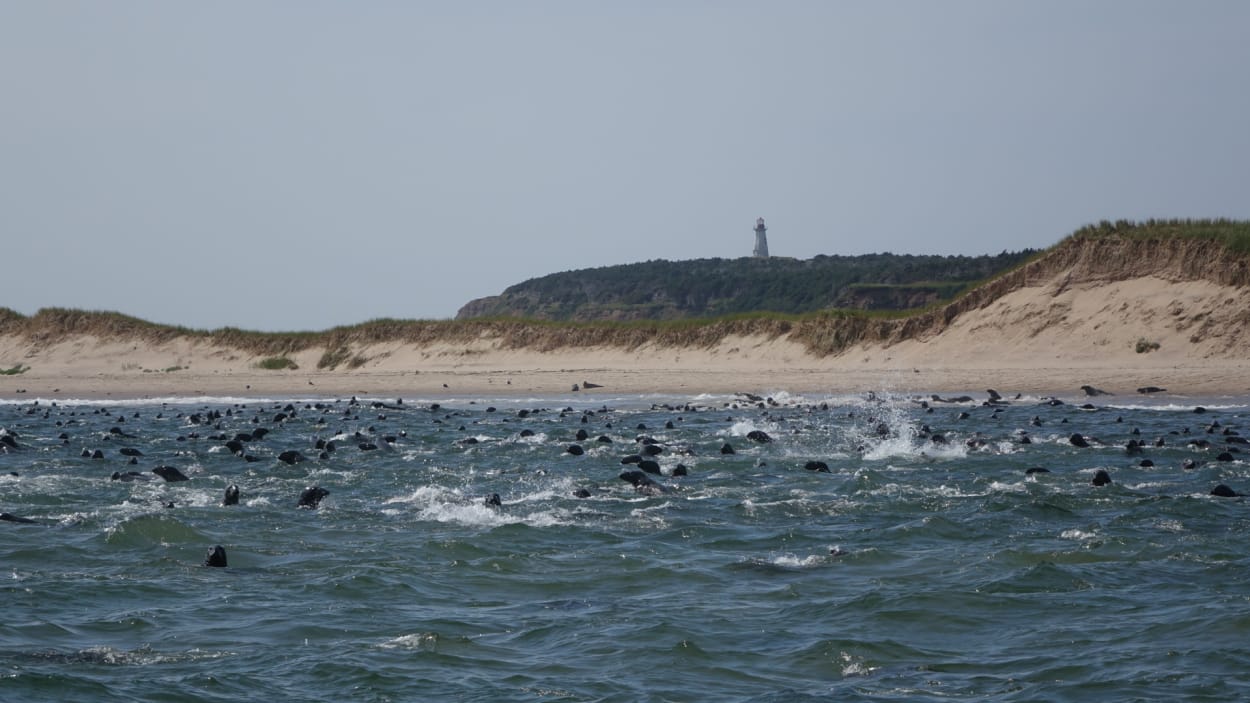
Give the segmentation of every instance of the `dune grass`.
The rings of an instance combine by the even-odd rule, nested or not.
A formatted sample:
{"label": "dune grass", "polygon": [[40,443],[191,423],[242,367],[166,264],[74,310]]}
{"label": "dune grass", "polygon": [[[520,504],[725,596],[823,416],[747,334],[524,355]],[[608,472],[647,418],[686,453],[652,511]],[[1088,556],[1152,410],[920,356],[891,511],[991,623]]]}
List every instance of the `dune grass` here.
{"label": "dune grass", "polygon": [[281,356],[275,357],[268,357],[257,362],[257,366],[262,369],[269,370],[295,370],[299,368],[296,362],[287,357]]}
{"label": "dune grass", "polygon": [[1212,240],[1220,243],[1230,251],[1242,254],[1250,254],[1250,221],[1222,219],[1150,219],[1143,222],[1120,220],[1113,222],[1106,220],[1083,227],[1069,236],[1073,239],[1090,238],[1102,238],[1114,236],[1139,240],[1164,239],[1177,237]]}

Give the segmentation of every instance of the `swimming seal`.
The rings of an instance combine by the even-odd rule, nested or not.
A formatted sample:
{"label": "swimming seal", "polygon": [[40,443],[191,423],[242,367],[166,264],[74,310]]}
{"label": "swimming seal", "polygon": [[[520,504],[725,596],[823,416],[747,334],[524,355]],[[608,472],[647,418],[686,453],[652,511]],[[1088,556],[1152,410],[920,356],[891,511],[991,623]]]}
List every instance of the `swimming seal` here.
{"label": "swimming seal", "polygon": [[291,465],[305,461],[307,459],[300,452],[293,450],[288,450],[280,453],[278,459],[284,463]]}
{"label": "swimming seal", "polygon": [[662,473],[660,465],[656,461],[644,459],[637,464],[638,468],[644,472],[658,475]]}
{"label": "swimming seal", "polygon": [[190,479],[178,469],[172,466],[158,466],[151,471],[156,474],[168,482],[176,482],[187,481]]}
{"label": "swimming seal", "polygon": [[220,545],[216,545],[209,549],[204,562],[204,566],[209,567],[227,567],[227,557],[224,548]]}
{"label": "swimming seal", "polygon": [[653,480],[643,472],[638,470],[623,471],[619,476],[620,479],[632,484],[637,492],[646,495],[654,496],[666,493],[668,489]]}
{"label": "swimming seal", "polygon": [[329,491],[318,486],[314,485],[306,488],[301,493],[297,504],[299,508],[313,509],[317,508],[322,499],[329,495]]}

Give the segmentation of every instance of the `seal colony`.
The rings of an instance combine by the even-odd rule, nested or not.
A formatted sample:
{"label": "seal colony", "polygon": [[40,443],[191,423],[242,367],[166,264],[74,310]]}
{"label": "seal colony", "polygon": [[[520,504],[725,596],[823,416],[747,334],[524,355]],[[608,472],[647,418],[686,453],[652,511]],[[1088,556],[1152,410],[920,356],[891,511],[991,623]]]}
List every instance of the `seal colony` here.
{"label": "seal colony", "polygon": [[[1169,430],[1150,438],[1117,419],[1106,425],[1107,406],[1005,394],[989,389],[985,398],[918,395],[900,404],[870,393],[849,410],[829,403],[785,402],[746,393],[717,405],[693,403],[654,405],[650,412],[663,418],[662,426],[626,425],[625,415],[611,408],[522,408],[506,413],[471,403],[460,408],[358,399],[189,407],[164,404],[139,411],[35,402],[0,407],[4,469],[16,480],[38,474],[49,459],[59,457],[74,473],[98,476],[102,488],[110,483],[137,488],[106,492],[115,500],[132,500],[131,492],[155,482],[170,486],[156,499],[161,510],[178,511],[183,504],[177,487],[208,481],[222,508],[247,509],[249,497],[313,512],[352,492],[349,485],[333,485],[323,472],[349,462],[367,472],[371,459],[435,445],[449,451],[489,455],[494,444],[532,446],[532,472],[568,471],[576,483],[565,495],[578,500],[617,496],[624,490],[646,498],[680,498],[687,486],[745,452],[755,456],[754,471],[781,481],[800,474],[831,475],[835,455],[870,456],[888,443],[907,442],[922,456],[959,447],[962,452],[1000,454],[1026,464],[1038,442],[1074,449],[1067,461],[1078,468],[1029,466],[1020,473],[1032,481],[1076,481],[1093,490],[1117,490],[1116,473],[1140,471],[1189,473],[1208,485],[1190,485],[1192,493],[1217,498],[1241,498],[1239,473],[1219,470],[1245,465],[1247,458],[1242,415],[1214,412],[1197,405]],[[847,441],[820,457],[797,453],[795,441],[823,427],[842,427]],[[286,496],[266,495],[269,475],[308,480],[303,490]],[[492,492],[464,499],[488,510],[508,511],[509,495]],[[2,512],[0,520],[16,526],[51,525],[47,516]],[[226,545],[212,545],[204,564],[224,568]],[[1100,432],[1083,431],[1082,424],[1099,417]],[[1011,412],[1016,424],[1001,426]]]}
{"label": "seal colony", "polygon": [[[1236,661],[1245,647],[1236,629],[1210,627],[1250,595],[1239,574],[1239,535],[1248,521],[1250,396],[1234,400],[1127,393],[1098,379],[1078,379],[1063,396],[1037,396],[1009,386],[966,392],[632,396],[607,400],[588,393],[539,398],[383,397],[277,399],[199,398],[160,402],[0,402],[0,445],[0,552],[14,615],[5,626],[10,688],[37,699],[52,673],[88,692],[102,674],[116,673],[110,688],[135,700],[203,690],[206,665],[223,681],[268,682],[276,694],[314,676],[307,697],[392,666],[396,699],[445,674],[449,657],[483,674],[445,698],[473,697],[483,681],[511,678],[491,699],[533,698],[533,690],[566,690],[574,677],[577,698],[645,697],[660,690],[600,686],[605,670],[620,683],[651,680],[616,666],[623,650],[643,656],[650,671],[678,661],[685,676],[706,674],[699,691],[720,685],[728,662],[748,676],[725,684],[713,698],[829,697],[830,655],[847,650],[857,669],[841,675],[851,696],[867,682],[884,691],[922,690],[935,668],[955,664],[971,673],[959,695],[1006,690],[1036,698],[1087,659],[1090,690],[1106,691],[1106,674],[1142,657],[1142,629],[1180,632],[1178,646]],[[1189,666],[1185,681],[1202,681],[1210,657],[1176,657],[1148,648],[1153,657],[1141,675],[1153,700],[1192,698],[1158,667]],[[83,667],[74,653],[100,650],[138,656],[140,666]],[[928,628],[933,610],[959,611],[957,647],[949,630]],[[1025,657],[1009,659],[988,687],[981,667],[1005,649]],[[1087,396],[1077,385],[1085,380],[1116,395]],[[1050,639],[1059,630],[1079,638],[1056,650]],[[153,470],[172,466],[188,480],[168,481]],[[537,664],[541,677],[520,679]]]}

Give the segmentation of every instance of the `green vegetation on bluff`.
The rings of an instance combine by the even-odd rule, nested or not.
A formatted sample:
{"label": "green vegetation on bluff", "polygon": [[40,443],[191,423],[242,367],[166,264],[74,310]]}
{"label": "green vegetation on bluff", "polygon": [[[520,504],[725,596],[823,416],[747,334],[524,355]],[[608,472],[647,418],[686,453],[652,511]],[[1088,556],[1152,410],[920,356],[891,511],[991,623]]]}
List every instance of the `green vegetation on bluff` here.
{"label": "green vegetation on bluff", "polygon": [[876,309],[912,309],[948,299],[970,286],[1024,261],[1037,251],[1033,250],[974,257],[962,256],[875,254],[856,256],[818,256],[806,261],[781,257],[672,261],[660,260],[556,273],[509,286],[501,295],[472,301],[461,309],[456,318],[509,317],[569,321],[649,319],[714,318],[745,313],[805,314],[835,308]]}
{"label": "green vegetation on bluff", "polygon": [[1071,239],[1092,239],[1116,236],[1135,240],[1185,238],[1213,240],[1219,242],[1230,251],[1242,254],[1250,254],[1250,221],[1222,219],[1168,219],[1162,220],[1150,219],[1144,222],[1135,222],[1121,219],[1115,222],[1104,220],[1098,223],[1085,226],[1073,233]]}

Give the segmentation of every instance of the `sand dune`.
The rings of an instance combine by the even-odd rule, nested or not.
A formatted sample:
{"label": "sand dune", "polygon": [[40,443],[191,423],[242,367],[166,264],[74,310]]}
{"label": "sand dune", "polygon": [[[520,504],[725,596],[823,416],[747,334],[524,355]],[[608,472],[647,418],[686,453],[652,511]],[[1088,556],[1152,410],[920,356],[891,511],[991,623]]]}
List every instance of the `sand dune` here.
{"label": "sand dune", "polygon": [[1159,256],[1154,265],[1141,266],[1140,244],[1112,242],[1115,253],[1133,263],[1117,272],[1105,246],[1074,252],[1059,248],[991,291],[930,313],[922,320],[882,323],[836,353],[815,352],[799,333],[731,334],[714,343],[679,346],[649,342],[634,346],[522,346],[485,332],[472,339],[375,342],[355,345],[350,351],[361,363],[356,369],[318,369],[325,347],[313,346],[288,354],[297,369],[265,370],[257,366],[262,356],[188,335],[157,341],[97,334],[39,335],[0,328],[0,368],[30,367],[21,374],[0,377],[0,397],[157,397],[179,395],[367,395],[413,397],[453,394],[562,394],[587,381],[602,385],[584,394],[734,392],[739,391],[825,393],[883,391],[981,394],[990,387],[1003,391],[1077,396],[1085,383],[1118,394],[1134,394],[1139,386],[1157,386],[1186,395],[1250,395],[1250,285],[1176,265],[1176,256]]}

